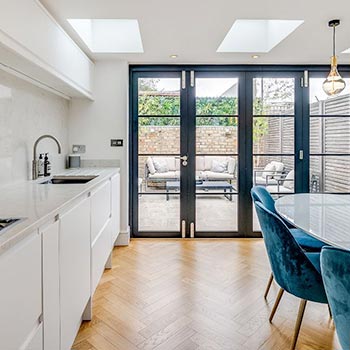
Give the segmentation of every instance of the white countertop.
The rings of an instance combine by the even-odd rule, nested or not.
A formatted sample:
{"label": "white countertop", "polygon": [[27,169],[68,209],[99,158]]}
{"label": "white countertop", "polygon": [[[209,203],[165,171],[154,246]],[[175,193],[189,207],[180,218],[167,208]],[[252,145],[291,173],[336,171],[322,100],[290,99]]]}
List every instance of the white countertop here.
{"label": "white countertop", "polygon": [[24,238],[46,222],[52,219],[63,210],[68,205],[77,198],[87,193],[96,186],[113,175],[119,172],[119,168],[82,168],[78,169],[69,169],[53,175],[74,175],[79,176],[98,175],[96,178],[85,184],[39,184],[49,178],[40,178],[34,181],[25,181],[10,185],[0,187],[0,218],[24,218],[24,220],[0,232],[0,254],[8,249]]}
{"label": "white countertop", "polygon": [[314,237],[331,245],[346,249],[350,249],[350,195],[324,194],[296,194],[294,195],[287,195],[281,198],[276,201],[276,209],[278,213],[288,221],[297,227],[307,232]]}

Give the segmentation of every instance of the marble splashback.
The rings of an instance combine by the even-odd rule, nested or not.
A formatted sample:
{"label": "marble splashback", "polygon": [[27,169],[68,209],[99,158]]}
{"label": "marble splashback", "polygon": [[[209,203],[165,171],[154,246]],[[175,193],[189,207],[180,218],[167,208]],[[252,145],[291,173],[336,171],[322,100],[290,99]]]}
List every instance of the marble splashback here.
{"label": "marble splashback", "polygon": [[30,179],[31,175],[31,163],[32,159],[33,145],[36,139],[43,134],[51,134],[57,137],[61,143],[62,147],[62,154],[58,156],[56,144],[51,140],[42,140],[38,147],[38,153],[49,152],[49,158],[52,164],[52,169],[54,173],[65,168],[65,158],[68,151],[68,121],[69,101],[34,86],[5,72],[0,71],[0,186],[10,184],[18,181]]}

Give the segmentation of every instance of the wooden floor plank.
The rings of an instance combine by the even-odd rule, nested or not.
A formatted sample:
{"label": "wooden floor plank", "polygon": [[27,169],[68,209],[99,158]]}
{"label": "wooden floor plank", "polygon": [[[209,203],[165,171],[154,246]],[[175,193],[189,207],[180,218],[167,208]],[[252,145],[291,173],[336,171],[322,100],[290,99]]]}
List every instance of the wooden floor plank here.
{"label": "wooden floor plank", "polygon": [[[289,348],[295,322],[299,300],[285,293],[272,325],[267,320],[279,287],[273,284],[267,301],[262,297],[270,271],[265,249],[262,239],[133,239],[129,246],[114,248],[112,269],[105,272],[93,298],[93,321],[83,323],[72,349],[77,350],[248,350],[282,350]],[[332,322],[325,305],[308,303],[297,346],[298,350],[320,349],[335,350],[340,349]]]}

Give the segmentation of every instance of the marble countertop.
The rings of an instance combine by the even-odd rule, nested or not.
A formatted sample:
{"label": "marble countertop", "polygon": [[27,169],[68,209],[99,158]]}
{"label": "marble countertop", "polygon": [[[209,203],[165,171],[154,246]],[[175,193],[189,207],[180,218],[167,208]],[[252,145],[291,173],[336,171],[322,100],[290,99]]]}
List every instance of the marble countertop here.
{"label": "marble countertop", "polygon": [[79,197],[86,194],[98,185],[115,174],[119,172],[119,168],[82,168],[78,169],[69,169],[53,175],[56,176],[60,175],[71,176],[80,176],[97,175],[97,177],[85,184],[40,184],[52,177],[40,178],[34,181],[25,181],[0,187],[0,218],[23,218],[23,220],[0,232],[0,255],[4,252],[26,237],[42,225],[49,221],[54,219],[57,214],[62,213],[69,204]]}
{"label": "marble countertop", "polygon": [[295,194],[282,197],[276,201],[276,209],[281,216],[297,227],[300,228],[316,238],[328,244],[345,249],[350,249],[350,195],[342,194]]}

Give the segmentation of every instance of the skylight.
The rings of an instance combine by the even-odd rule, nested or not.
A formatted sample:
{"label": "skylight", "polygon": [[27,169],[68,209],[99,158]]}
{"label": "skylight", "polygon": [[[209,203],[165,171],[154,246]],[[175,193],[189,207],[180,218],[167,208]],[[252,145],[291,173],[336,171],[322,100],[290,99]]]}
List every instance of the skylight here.
{"label": "skylight", "polygon": [[305,21],[301,20],[248,20],[238,19],[234,23],[217,50],[217,52],[260,53],[264,53],[268,52],[294,31]]}
{"label": "skylight", "polygon": [[143,48],[138,21],[134,19],[68,19],[68,21],[84,42],[93,53],[143,53]]}

